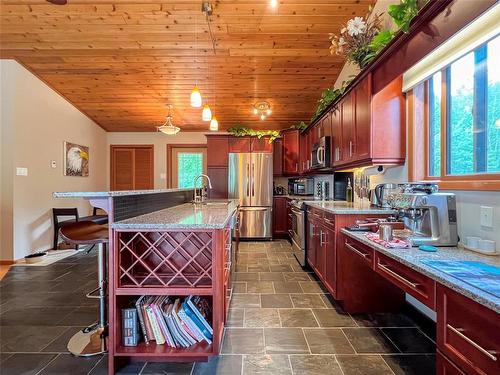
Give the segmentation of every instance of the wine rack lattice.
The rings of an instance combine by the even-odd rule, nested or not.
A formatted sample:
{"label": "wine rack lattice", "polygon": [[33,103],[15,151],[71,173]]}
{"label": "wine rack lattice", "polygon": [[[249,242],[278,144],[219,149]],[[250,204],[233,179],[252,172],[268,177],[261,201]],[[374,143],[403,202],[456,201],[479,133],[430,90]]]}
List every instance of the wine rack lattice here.
{"label": "wine rack lattice", "polygon": [[210,287],[212,283],[212,251],[213,247],[212,236],[211,232],[136,232],[132,233],[121,232],[118,239],[119,251],[119,265],[118,274],[120,287]]}

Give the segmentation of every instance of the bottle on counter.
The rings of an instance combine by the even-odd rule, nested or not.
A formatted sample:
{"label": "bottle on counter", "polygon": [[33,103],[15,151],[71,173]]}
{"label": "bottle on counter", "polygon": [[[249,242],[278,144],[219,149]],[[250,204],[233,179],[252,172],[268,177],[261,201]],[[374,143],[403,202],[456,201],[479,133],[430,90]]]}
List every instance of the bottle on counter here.
{"label": "bottle on counter", "polygon": [[353,202],[353,190],[351,184],[350,178],[348,178],[348,181],[346,191],[346,201],[349,202]]}

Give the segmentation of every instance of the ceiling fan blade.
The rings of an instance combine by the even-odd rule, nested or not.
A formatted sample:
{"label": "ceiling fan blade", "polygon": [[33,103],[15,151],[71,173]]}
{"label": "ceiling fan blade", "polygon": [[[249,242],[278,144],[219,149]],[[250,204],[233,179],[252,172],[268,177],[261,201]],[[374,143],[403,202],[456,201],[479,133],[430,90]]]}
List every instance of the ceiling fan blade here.
{"label": "ceiling fan blade", "polygon": [[65,5],[67,4],[67,0],[45,0],[48,2],[55,5]]}

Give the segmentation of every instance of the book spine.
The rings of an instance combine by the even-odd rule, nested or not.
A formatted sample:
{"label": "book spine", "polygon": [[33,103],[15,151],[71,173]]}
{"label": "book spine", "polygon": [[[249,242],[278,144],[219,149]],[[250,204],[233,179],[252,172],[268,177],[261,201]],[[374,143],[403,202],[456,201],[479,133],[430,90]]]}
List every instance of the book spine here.
{"label": "book spine", "polygon": [[144,295],[137,300],[136,304],[135,304],[139,321],[140,326],[142,331],[145,343],[147,344],[149,343],[149,339],[147,333],[143,315],[141,306],[144,299]]}
{"label": "book spine", "polygon": [[186,307],[185,310],[186,314],[190,317],[193,322],[198,328],[202,333],[208,343],[212,343],[212,335],[206,328],[199,320],[195,313],[192,311],[190,307]]}
{"label": "book spine", "polygon": [[148,316],[154,335],[156,339],[156,343],[160,345],[165,343],[165,340],[162,334],[161,330],[155,317],[154,311],[153,310],[151,306],[147,306],[146,309]]}
{"label": "book spine", "polygon": [[190,296],[187,301],[188,304],[196,315],[201,323],[203,324],[210,333],[211,334],[213,334],[213,329],[203,316],[200,312],[195,303],[193,300],[192,296]]}

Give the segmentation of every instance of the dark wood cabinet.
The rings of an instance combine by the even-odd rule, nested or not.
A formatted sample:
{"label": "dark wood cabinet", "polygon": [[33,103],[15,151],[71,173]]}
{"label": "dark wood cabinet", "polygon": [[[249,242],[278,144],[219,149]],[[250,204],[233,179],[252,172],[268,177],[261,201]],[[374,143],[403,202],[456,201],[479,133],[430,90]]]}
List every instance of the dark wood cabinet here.
{"label": "dark wood cabinet", "polygon": [[309,172],[310,160],[309,135],[310,131],[306,131],[306,132],[301,134],[300,137],[299,152],[300,150],[299,161],[299,173],[302,174]]}
{"label": "dark wood cabinet", "polygon": [[354,158],[358,161],[366,160],[370,158],[372,132],[371,131],[371,75],[368,75],[353,91],[355,103],[355,108],[354,122],[355,126],[354,149]]}
{"label": "dark wood cabinet", "polygon": [[287,230],[287,224],[288,220],[287,211],[287,197],[273,197],[273,237],[278,238],[282,238],[286,237],[288,233]]}
{"label": "dark wood cabinet", "polygon": [[287,234],[290,234],[290,232],[292,229],[292,218],[291,201],[293,201],[289,198],[286,198],[286,206],[287,224]]}
{"label": "dark wood cabinet", "polygon": [[500,374],[500,323],[499,314],[448,288],[438,284],[437,291],[437,345],[439,350],[455,364],[467,374]]}
{"label": "dark wood cabinet", "polygon": [[466,373],[462,371],[445,356],[438,350],[436,353],[436,375],[466,375]]}
{"label": "dark wood cabinet", "polygon": [[337,270],[336,263],[336,241],[335,230],[330,229],[326,226],[323,226],[321,230],[322,230],[322,244],[324,255],[324,260],[325,264],[323,277],[325,285],[329,290],[336,290],[336,274]]}
{"label": "dark wood cabinet", "polygon": [[207,136],[207,167],[227,167],[228,163],[229,141],[227,136]]}
{"label": "dark wood cabinet", "polygon": [[299,130],[289,130],[284,132],[283,133],[283,170],[284,174],[289,175],[299,174]]}
{"label": "dark wood cabinet", "polygon": [[283,142],[281,138],[279,138],[274,141],[273,152],[273,176],[282,176],[283,174]]}
{"label": "dark wood cabinet", "polygon": [[348,164],[354,160],[355,127],[354,106],[355,106],[354,97],[353,92],[347,94],[340,104],[341,108],[341,112],[342,134],[342,138],[340,160],[339,164]]}
{"label": "dark wood cabinet", "polygon": [[229,137],[229,153],[250,153],[251,151],[251,137]]}
{"label": "dark wood cabinet", "polygon": [[228,167],[209,167],[207,172],[212,184],[212,189],[208,189],[208,197],[211,199],[228,199]]}
{"label": "dark wood cabinet", "polygon": [[331,158],[333,167],[341,164],[342,146],[342,119],[341,106],[339,105],[332,109],[331,114]]}
{"label": "dark wood cabinet", "polygon": [[307,226],[308,224],[307,231],[307,242],[306,246],[307,246],[306,256],[308,265],[317,273],[317,248],[319,243],[318,239],[319,235],[318,221],[311,213],[308,215]]}
{"label": "dark wood cabinet", "polygon": [[273,151],[273,143],[269,143],[269,137],[264,137],[260,138],[252,137],[251,139],[250,148],[250,152],[257,152],[272,153]]}

